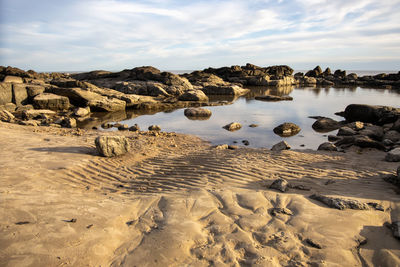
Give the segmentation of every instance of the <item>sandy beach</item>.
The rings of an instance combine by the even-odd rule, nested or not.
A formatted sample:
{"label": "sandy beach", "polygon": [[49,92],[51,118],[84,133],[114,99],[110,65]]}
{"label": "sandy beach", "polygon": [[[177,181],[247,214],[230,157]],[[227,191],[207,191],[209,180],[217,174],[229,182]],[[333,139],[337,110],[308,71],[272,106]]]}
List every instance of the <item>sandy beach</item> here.
{"label": "sandy beach", "polygon": [[[382,179],[383,175],[394,174],[399,163],[383,162],[385,153],[374,149],[355,149],[346,153],[306,151],[290,151],[274,152],[267,149],[240,148],[235,150],[218,150],[196,137],[172,133],[132,132],[114,132],[46,127],[33,127],[4,123],[0,123],[0,167],[1,171],[0,190],[0,266],[400,266],[400,244],[385,223],[400,220],[400,195],[396,193],[395,187]],[[99,135],[127,135],[133,148],[130,153],[114,158],[104,158],[97,155],[93,139]],[[381,204],[385,210],[341,210],[330,208],[308,197],[314,193]],[[303,185],[303,190],[293,188],[284,193],[268,188],[277,177],[286,179],[293,185]]]}

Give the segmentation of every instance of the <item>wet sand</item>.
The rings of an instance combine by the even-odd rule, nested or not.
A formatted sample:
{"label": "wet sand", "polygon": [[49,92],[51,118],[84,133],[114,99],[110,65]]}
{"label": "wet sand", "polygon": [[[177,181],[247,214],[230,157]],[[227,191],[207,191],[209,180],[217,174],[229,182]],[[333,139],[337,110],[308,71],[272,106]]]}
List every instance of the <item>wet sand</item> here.
{"label": "wet sand", "polygon": [[[0,122],[0,266],[400,266],[400,243],[383,223],[400,220],[400,195],[396,194],[394,186],[382,180],[382,175],[393,174],[399,163],[383,162],[385,153],[377,150],[355,149],[347,153],[306,151],[292,151],[274,152],[264,149],[240,148],[236,150],[217,150],[197,137],[164,132],[155,137],[152,133],[108,132],[21,126]],[[99,135],[128,135],[133,148],[129,154],[110,159],[97,156],[93,140]],[[382,204],[386,210],[336,210],[309,198],[313,193]],[[284,193],[267,188],[277,178],[287,179],[290,183],[311,188],[310,191],[294,189]],[[287,208],[292,214],[270,214],[276,208]]]}

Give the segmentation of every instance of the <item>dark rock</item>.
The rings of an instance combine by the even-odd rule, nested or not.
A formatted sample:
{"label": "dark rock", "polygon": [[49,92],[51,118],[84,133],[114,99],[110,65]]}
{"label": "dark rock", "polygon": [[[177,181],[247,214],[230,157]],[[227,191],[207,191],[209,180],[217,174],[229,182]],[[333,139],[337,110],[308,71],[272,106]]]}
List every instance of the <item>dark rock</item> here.
{"label": "dark rock", "polygon": [[273,101],[271,102],[280,101],[290,101],[294,99],[290,96],[284,96],[268,95],[264,95],[262,96],[256,96],[255,98],[256,100],[267,101]]}
{"label": "dark rock", "polygon": [[400,132],[399,132],[395,130],[392,130],[388,131],[384,134],[383,139],[389,140],[394,143],[398,142],[399,140],[400,142]]}
{"label": "dark rock", "polygon": [[374,148],[382,150],[385,150],[385,146],[382,143],[372,139],[370,137],[366,136],[356,136],[354,139],[354,144],[357,146],[364,148]]}
{"label": "dark rock", "polygon": [[396,239],[400,239],[400,221],[396,221],[392,223],[391,226],[393,234],[393,235]]}
{"label": "dark rock", "polygon": [[329,132],[338,129],[342,124],[339,122],[330,118],[324,117],[318,119],[313,123],[312,127],[315,131],[320,132]]}
{"label": "dark rock", "polygon": [[332,151],[336,151],[338,150],[336,146],[333,144],[329,142],[324,142],[326,143],[322,143],[321,146],[320,144],[317,150]]}
{"label": "dark rock", "polygon": [[242,140],[242,143],[246,146],[250,145],[250,142],[247,140]]}
{"label": "dark rock", "polygon": [[110,157],[126,154],[129,150],[129,145],[128,140],[126,137],[122,136],[100,136],[95,139],[95,140],[96,147],[101,156]]}
{"label": "dark rock", "polygon": [[314,248],[321,249],[322,249],[322,246],[317,243],[309,238],[305,239],[305,242],[309,245]]}
{"label": "dark rock", "polygon": [[126,124],[121,124],[118,128],[118,130],[123,131],[130,129],[128,128],[130,127]]}
{"label": "dark rock", "polygon": [[384,106],[375,106],[359,104],[352,104],[347,106],[344,112],[344,116],[347,121],[350,122],[358,121],[376,124],[377,125],[382,125],[388,123],[392,123],[396,121],[400,116],[400,110],[392,107]]}
{"label": "dark rock", "polygon": [[277,216],[279,214],[289,215],[293,215],[293,213],[290,209],[286,208],[272,208],[270,212],[271,215],[273,216]]}
{"label": "dark rock", "polygon": [[281,192],[285,192],[289,190],[289,183],[284,179],[281,178],[277,179],[271,184],[269,188],[271,189],[275,189],[281,191]]}
{"label": "dark rock", "polygon": [[33,102],[34,106],[38,109],[43,109],[56,110],[54,111],[61,110],[66,110],[68,109],[70,105],[69,100],[67,97],[57,95],[49,93],[43,93],[38,95],[33,98]]}
{"label": "dark rock", "polygon": [[212,114],[212,113],[209,109],[201,108],[189,108],[184,110],[184,115],[188,117],[204,117],[209,118]]}
{"label": "dark rock", "polygon": [[260,126],[257,124],[250,124],[249,127],[254,128]]}
{"label": "dark rock", "polygon": [[239,149],[238,148],[238,146],[232,145],[228,145],[228,149],[233,150]]}
{"label": "dark rock", "polygon": [[285,141],[282,141],[278,143],[273,146],[272,146],[271,150],[274,151],[278,151],[287,150],[291,148],[289,144]]}
{"label": "dark rock", "polygon": [[360,202],[356,200],[346,199],[336,198],[323,196],[323,195],[314,194],[309,197],[312,199],[319,201],[323,203],[329,207],[334,208],[341,210],[348,209],[363,210],[367,210],[369,209],[369,205],[365,203]]}
{"label": "dark rock", "polygon": [[297,125],[293,123],[284,123],[278,126],[273,129],[274,133],[280,136],[285,137],[293,136],[297,134],[301,131],[301,128]]}
{"label": "dark rock", "polygon": [[358,132],[361,135],[367,136],[376,140],[382,140],[384,136],[384,132],[382,127],[375,125],[367,125],[369,126],[365,126],[364,129]]}
{"label": "dark rock", "polygon": [[342,139],[343,138],[333,135],[328,135],[328,141],[333,142],[337,141]]}
{"label": "dark rock", "polygon": [[346,77],[346,73],[345,69],[344,71],[342,71],[339,69],[334,72],[334,76],[340,79],[342,79]]}
{"label": "dark rock", "polygon": [[356,134],[356,132],[352,129],[346,126],[344,126],[340,128],[337,135],[340,136],[351,136]]}
{"label": "dark rock", "polygon": [[61,121],[60,125],[63,127],[68,128],[76,128],[77,126],[76,120],[73,118],[67,118],[69,117],[65,118]]}
{"label": "dark rock", "polygon": [[386,161],[391,162],[399,162],[400,160],[400,147],[396,148],[395,148],[388,152],[387,153],[385,159]]}
{"label": "dark rock", "polygon": [[138,124],[136,124],[132,126],[129,128],[129,131],[136,131],[134,132],[139,131],[140,131],[140,128]]}
{"label": "dark rock", "polygon": [[229,131],[234,131],[238,130],[242,128],[242,125],[240,123],[236,122],[231,122],[233,123],[228,124],[222,127],[225,129]]}
{"label": "dark rock", "polygon": [[243,88],[236,85],[231,85],[227,86],[207,86],[202,89],[201,90],[207,95],[231,95],[238,96],[243,95],[249,92],[249,90],[247,89],[243,89]]}
{"label": "dark rock", "polygon": [[148,127],[148,130],[151,131],[161,131],[161,127],[158,125],[152,125]]}

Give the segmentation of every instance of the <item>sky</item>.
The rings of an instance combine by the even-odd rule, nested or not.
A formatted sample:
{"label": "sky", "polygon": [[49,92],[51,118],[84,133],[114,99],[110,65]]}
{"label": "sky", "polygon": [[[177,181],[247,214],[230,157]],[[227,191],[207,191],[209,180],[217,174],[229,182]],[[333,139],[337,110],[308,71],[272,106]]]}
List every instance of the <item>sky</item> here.
{"label": "sky", "polygon": [[400,70],[400,0],[233,0],[229,1],[219,0],[204,1],[162,0],[137,1],[126,0],[0,0],[0,65],[43,71],[85,71],[102,69],[114,71],[146,65],[151,65],[162,70],[191,70],[251,63],[261,66],[288,65],[297,70],[311,69],[318,65],[324,68],[355,70]]}

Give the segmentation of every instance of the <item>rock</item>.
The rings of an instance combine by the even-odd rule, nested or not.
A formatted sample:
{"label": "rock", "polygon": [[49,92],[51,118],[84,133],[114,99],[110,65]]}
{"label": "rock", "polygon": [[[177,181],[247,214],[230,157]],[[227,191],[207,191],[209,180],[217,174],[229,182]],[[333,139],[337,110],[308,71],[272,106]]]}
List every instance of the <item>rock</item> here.
{"label": "rock", "polygon": [[136,124],[132,126],[129,128],[129,131],[140,131],[140,126],[139,128],[138,124]]}
{"label": "rock", "polygon": [[104,98],[89,101],[87,104],[90,108],[91,110],[96,111],[105,111],[109,112],[125,110],[126,108],[126,102],[115,98],[111,98],[103,97]]}
{"label": "rock", "polygon": [[354,121],[356,122],[348,123],[346,126],[354,130],[358,131],[364,129],[364,123],[359,121]]}
{"label": "rock", "polygon": [[397,174],[396,172],[398,180],[400,181],[400,165],[397,169]]}
{"label": "rock", "polygon": [[281,178],[277,179],[271,184],[269,188],[271,189],[275,189],[281,191],[281,192],[285,192],[289,190],[289,183],[284,179]]}
{"label": "rock", "polygon": [[367,136],[376,140],[382,140],[384,136],[384,132],[382,127],[375,125],[367,125],[369,126],[365,126],[364,129],[359,131],[358,133],[361,135]]}
{"label": "rock", "polygon": [[250,124],[249,127],[254,128],[260,126],[257,124]]}
{"label": "rock", "polygon": [[57,114],[53,111],[44,109],[38,110],[33,109],[29,109],[22,112],[22,117],[26,119],[30,119],[34,118],[41,117],[44,115],[53,116]]}
{"label": "rock", "polygon": [[341,137],[334,135],[328,135],[328,141],[333,142],[343,139]]}
{"label": "rock", "polygon": [[392,223],[391,226],[393,234],[393,235],[396,239],[400,239],[400,221],[396,221]]}
{"label": "rock", "polygon": [[67,118],[69,117],[65,118],[61,121],[60,125],[63,127],[68,128],[76,128],[77,126],[76,119],[72,118]]}
{"label": "rock", "polygon": [[178,100],[183,101],[206,101],[204,102],[208,101],[208,98],[203,91],[199,90],[191,90],[187,91],[183,94],[179,96]]}
{"label": "rock", "polygon": [[128,128],[130,127],[126,124],[122,124],[118,126],[118,130],[123,131],[130,129]]}
{"label": "rock", "polygon": [[305,242],[310,246],[318,249],[322,249],[322,246],[309,238],[307,238],[306,240],[305,238]]}
{"label": "rock", "polygon": [[329,207],[334,208],[341,210],[348,209],[362,210],[366,210],[370,209],[368,204],[357,201],[358,200],[345,199],[330,197],[325,196],[317,194],[314,194],[309,197],[312,199],[319,201],[323,203]]}
{"label": "rock", "polygon": [[293,213],[290,209],[286,208],[272,208],[272,211],[271,209],[270,214],[273,216],[277,216],[279,214],[289,215],[293,215]]}
{"label": "rock", "polygon": [[354,143],[356,145],[363,148],[374,148],[382,150],[385,150],[385,146],[381,143],[375,140],[374,140],[367,136],[355,136]]}
{"label": "rock", "polygon": [[238,146],[232,145],[228,145],[228,149],[233,150],[239,149],[238,148]]}
{"label": "rock", "polygon": [[76,106],[84,107],[88,106],[89,102],[92,101],[105,99],[102,95],[79,88],[62,88],[52,87],[45,91],[51,93],[58,95],[65,96],[69,98],[70,102]]}
{"label": "rock", "polygon": [[224,150],[229,148],[230,147],[226,144],[223,144],[215,146],[215,149],[220,150]]}
{"label": "rock", "polygon": [[231,122],[233,123],[228,124],[222,127],[225,129],[229,131],[234,131],[238,130],[242,128],[242,125],[240,123],[236,122]]}
{"label": "rock", "polygon": [[211,116],[212,114],[213,113],[209,110],[204,108],[189,108],[184,110],[184,115],[188,117],[205,117],[207,118]]}
{"label": "rock", "polygon": [[242,143],[246,146],[250,145],[250,142],[247,140],[242,140]]}
{"label": "rock", "polygon": [[385,160],[389,162],[399,162],[400,160],[400,147],[398,147],[390,151],[386,154]]}
{"label": "rock", "polygon": [[32,110],[34,109],[33,105],[27,104],[29,105],[20,106],[16,107],[16,112],[22,112],[28,110]]}
{"label": "rock", "polygon": [[399,132],[395,130],[389,130],[391,131],[387,131],[384,135],[383,139],[386,139],[392,141],[394,143],[398,142],[399,140],[400,142],[400,132]]}
{"label": "rock", "polygon": [[25,84],[13,84],[12,89],[13,96],[13,100],[12,102],[16,104],[18,106],[24,105],[26,104],[28,100],[28,96]]}
{"label": "rock", "polygon": [[152,125],[148,127],[148,130],[151,131],[161,131],[161,127],[158,125]]}
{"label": "rock", "polygon": [[341,124],[341,123],[337,121],[330,118],[324,117],[318,119],[313,123],[312,127],[315,131],[320,132],[329,132],[337,129],[340,128]]}
{"label": "rock", "polygon": [[314,86],[318,83],[317,82],[316,78],[312,77],[304,76],[303,77],[299,77],[298,79],[300,84],[302,85],[309,86]]}
{"label": "rock", "polygon": [[394,130],[398,131],[399,133],[400,131],[400,118],[396,121],[395,121],[391,129]]}
{"label": "rock", "polygon": [[337,134],[339,136],[351,136],[356,134],[356,132],[352,129],[346,126],[344,126],[340,128]]}
{"label": "rock", "polygon": [[384,146],[393,146],[394,144],[394,142],[388,139],[383,139],[382,143],[383,143]]}
{"label": "rock", "polygon": [[222,86],[213,86],[209,85],[211,86],[207,86],[202,89],[201,90],[207,95],[231,95],[238,96],[243,95],[249,92],[249,90],[247,89],[243,89],[243,88],[236,85]]}
{"label": "rock", "polygon": [[57,95],[50,93],[43,93],[38,95],[33,98],[33,103],[36,109],[46,109],[58,111],[59,110],[66,110],[68,109],[70,105],[69,100],[67,97]]}
{"label": "rock", "polygon": [[278,151],[287,150],[291,148],[287,142],[286,141],[282,141],[274,145],[271,149],[273,151]]}
{"label": "rock", "polygon": [[126,137],[122,136],[100,136],[95,139],[96,148],[99,153],[99,154],[106,157],[110,157],[122,155],[128,152],[129,150],[129,145],[128,140]]}
{"label": "rock", "polygon": [[82,108],[83,107],[78,107],[74,109],[74,115],[78,117],[84,117],[89,115],[90,113],[90,107]]}
{"label": "rock", "polygon": [[102,123],[101,126],[103,129],[109,129],[113,127],[113,124],[108,122],[104,122],[106,123]]}
{"label": "rock", "polygon": [[13,122],[15,118],[13,114],[10,112],[6,110],[0,110],[0,120],[4,122]]}
{"label": "rock", "polygon": [[264,95],[262,96],[256,96],[255,98],[256,100],[267,101],[274,101],[272,102],[279,101],[290,101],[294,99],[290,96],[284,96],[268,95]]}
{"label": "rock", "polygon": [[273,129],[274,133],[280,136],[285,137],[293,136],[297,134],[301,131],[301,128],[297,125],[293,123],[284,123],[278,126]]}
{"label": "rock", "polygon": [[27,93],[29,98],[33,98],[38,95],[44,93],[45,89],[45,87],[44,86],[36,85],[26,85],[26,87]]}
{"label": "rock", "polygon": [[14,112],[16,110],[17,106],[13,103],[7,103],[3,105],[0,105],[0,110],[6,110],[10,112]]}
{"label": "rock", "polygon": [[322,143],[321,146],[320,144],[317,150],[333,151],[337,151],[338,150],[336,146],[333,144],[329,142],[324,142],[326,143]]}
{"label": "rock", "polygon": [[36,120],[28,120],[24,121],[20,121],[19,124],[27,126],[38,126],[40,123],[40,121]]}
{"label": "rock", "polygon": [[23,83],[23,79],[21,77],[8,75],[8,76],[5,77],[3,81],[3,82],[12,83],[19,84]]}
{"label": "rock", "polygon": [[400,110],[392,107],[384,106],[375,106],[359,104],[350,104],[345,108],[344,115],[346,121],[351,122],[358,121],[376,124],[377,125],[382,125],[388,123],[393,123],[399,118],[400,114]]}

